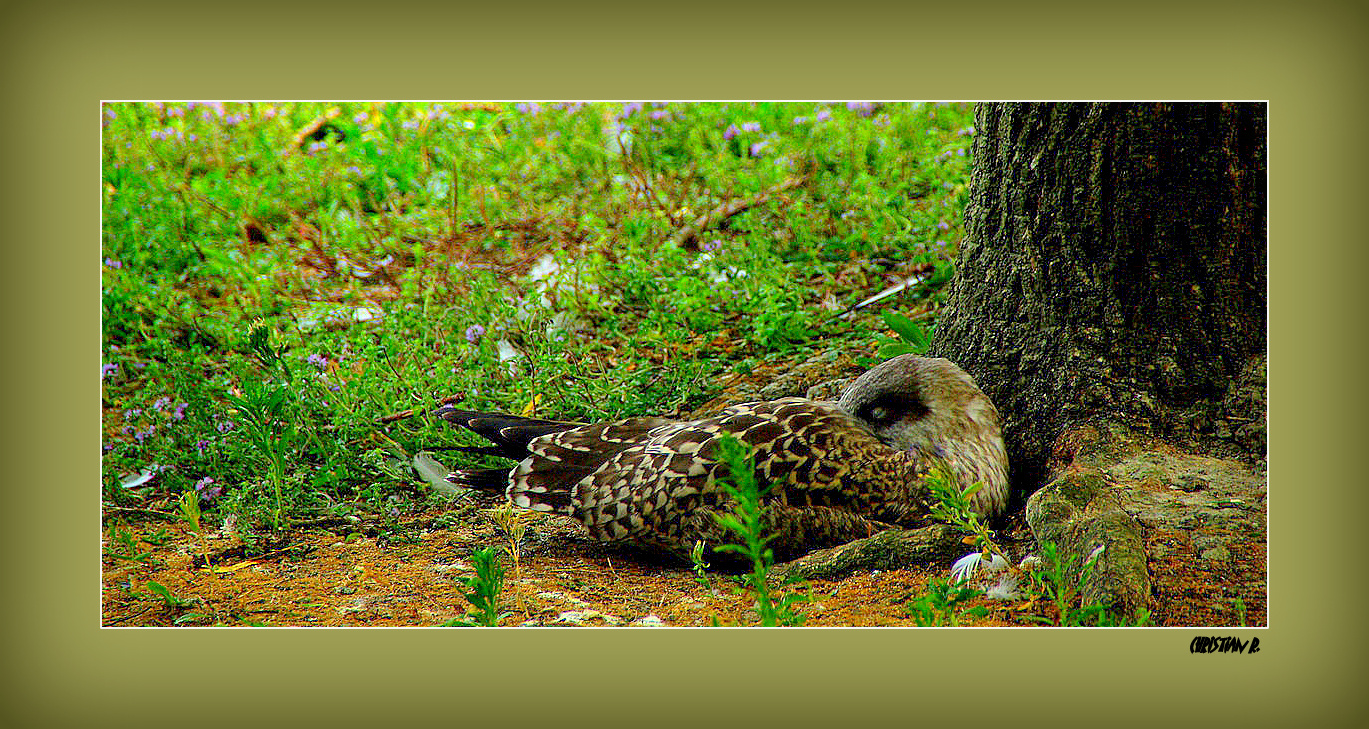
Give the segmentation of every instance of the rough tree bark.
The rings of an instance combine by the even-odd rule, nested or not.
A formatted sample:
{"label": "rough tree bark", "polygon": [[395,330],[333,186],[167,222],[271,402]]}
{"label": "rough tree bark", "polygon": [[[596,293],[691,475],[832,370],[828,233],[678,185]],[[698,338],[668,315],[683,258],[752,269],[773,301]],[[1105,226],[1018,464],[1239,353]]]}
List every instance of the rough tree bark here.
{"label": "rough tree bark", "polygon": [[[1026,515],[1038,539],[1056,541],[1082,555],[1100,543],[1108,546],[1087,595],[1125,613],[1146,605],[1149,595],[1144,536],[1159,523],[1144,520],[1166,493],[1190,493],[1217,478],[1174,462],[1168,470],[1152,457],[1158,437],[1190,454],[1236,456],[1257,463],[1264,457],[1264,356],[1266,341],[1266,110],[1264,104],[983,104],[976,111],[975,167],[957,273],[937,333],[932,353],[950,358],[972,373],[1002,412],[1017,504],[1030,494]],[[1250,518],[1255,528],[1263,525],[1263,503]]]}
{"label": "rough tree bark", "polygon": [[[1100,417],[1148,427],[1172,437],[1216,434],[1222,400],[1254,356],[1262,355],[1266,346],[1265,135],[1264,104],[1184,104],[984,104],[976,112],[975,168],[958,268],[932,351],[972,371],[1004,415],[1010,460],[1018,486],[1038,484],[1046,472],[1054,441],[1071,426]],[[1243,445],[1247,453],[1262,455],[1258,434]]]}

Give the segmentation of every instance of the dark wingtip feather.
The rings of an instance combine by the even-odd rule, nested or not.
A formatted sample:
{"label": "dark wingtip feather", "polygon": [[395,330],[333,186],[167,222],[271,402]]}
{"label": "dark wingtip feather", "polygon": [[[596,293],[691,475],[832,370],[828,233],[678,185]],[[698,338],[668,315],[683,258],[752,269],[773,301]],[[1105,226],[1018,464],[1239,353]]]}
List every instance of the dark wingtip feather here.
{"label": "dark wingtip feather", "polygon": [[527,456],[529,442],[536,437],[577,427],[582,424],[458,409],[448,404],[433,411],[433,415],[478,434],[494,445],[483,447],[458,446],[458,450],[519,460]]}
{"label": "dark wingtip feather", "polygon": [[503,469],[467,469],[454,471],[447,476],[446,480],[451,483],[473,489],[485,491],[502,491],[508,484],[508,471]]}

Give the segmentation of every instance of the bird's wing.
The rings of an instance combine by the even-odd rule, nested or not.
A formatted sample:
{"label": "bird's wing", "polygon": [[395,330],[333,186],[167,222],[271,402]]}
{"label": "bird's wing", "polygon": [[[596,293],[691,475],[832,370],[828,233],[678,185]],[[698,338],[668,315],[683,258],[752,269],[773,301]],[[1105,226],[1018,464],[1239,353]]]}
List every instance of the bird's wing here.
{"label": "bird's wing", "polygon": [[526,456],[509,474],[508,496],[515,506],[542,511],[551,511],[573,515],[575,511],[574,493],[577,483],[598,470],[622,451],[640,444],[653,429],[670,426],[674,421],[649,417],[583,425],[545,434],[531,439],[526,445]]}
{"label": "bird's wing", "polygon": [[917,475],[926,468],[919,460],[893,450],[878,441],[862,424],[831,405],[798,398],[733,406],[714,417],[691,422],[629,421],[563,431],[533,441],[531,455],[515,471],[510,493],[518,505],[535,507],[539,502],[580,519],[595,537],[607,541],[636,540],[672,545],[686,539],[686,516],[700,507],[712,508],[728,500],[715,480],[726,475],[717,461],[720,438],[725,432],[749,447],[755,460],[758,483],[771,486],[767,499],[787,506],[823,508],[900,521],[918,506],[911,502]]}

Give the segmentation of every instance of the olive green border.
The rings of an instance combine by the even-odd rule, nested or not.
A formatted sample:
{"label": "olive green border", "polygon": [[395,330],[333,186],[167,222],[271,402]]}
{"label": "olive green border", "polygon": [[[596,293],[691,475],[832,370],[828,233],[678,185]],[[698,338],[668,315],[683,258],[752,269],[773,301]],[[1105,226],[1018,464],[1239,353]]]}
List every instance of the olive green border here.
{"label": "olive green border", "polygon": [[[480,6],[332,3],[305,13],[282,4],[23,3],[0,7],[4,90],[4,377],[3,613],[5,636],[0,717],[12,726],[358,722],[629,723],[640,726],[919,723],[937,719],[1118,725],[1173,719],[1252,726],[1342,722],[1364,707],[1359,549],[1347,542],[1366,501],[1350,455],[1359,455],[1360,355],[1336,345],[1362,338],[1363,207],[1363,18],[1332,4],[1304,2],[1273,13],[1251,3],[1092,5],[1050,13],[1042,3],[944,3],[930,9],[834,2],[749,9],[737,4],[621,4],[596,10],[574,3]],[[1257,655],[1189,655],[1192,630],[582,630],[99,630],[97,544],[98,175],[97,102],[101,99],[178,98],[621,98],[1249,99],[1270,101],[1271,628],[1236,632],[1262,639]]]}

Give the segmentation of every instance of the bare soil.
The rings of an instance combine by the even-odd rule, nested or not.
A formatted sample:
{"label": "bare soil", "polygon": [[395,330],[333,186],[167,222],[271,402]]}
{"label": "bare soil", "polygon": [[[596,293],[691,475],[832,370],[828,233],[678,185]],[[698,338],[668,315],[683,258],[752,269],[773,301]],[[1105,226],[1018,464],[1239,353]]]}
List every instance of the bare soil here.
{"label": "bare soil", "polygon": [[[152,547],[145,564],[105,556],[102,601],[104,626],[239,625],[294,626],[436,626],[470,611],[460,579],[472,576],[471,551],[481,546],[509,543],[486,509],[470,510],[452,526],[439,526],[443,509],[413,514],[379,532],[366,525],[296,530],[259,557],[232,556],[242,548],[241,539],[221,531],[206,539],[214,558],[212,571],[202,564],[203,544],[180,523],[146,518],[122,525],[141,538],[166,530],[163,546]],[[754,603],[725,572],[712,574],[709,589],[687,566],[653,554],[606,547],[590,540],[573,521],[563,517],[529,513],[517,570],[508,565],[500,625],[671,626],[755,625]],[[1246,625],[1265,625],[1265,553],[1263,544],[1243,545],[1225,561],[1200,560],[1185,534],[1153,534],[1152,541],[1165,546],[1165,557],[1152,561],[1154,619],[1157,625],[1206,626],[1238,624],[1232,598],[1244,599]],[[798,606],[811,626],[915,626],[905,604],[925,593],[930,580],[947,576],[945,564],[855,575],[838,580],[815,580],[806,589],[812,601]],[[988,607],[988,615],[963,622],[972,626],[1032,625],[1028,616],[1045,614],[1038,605],[980,599],[968,604]],[[184,604],[173,607],[147,587],[150,580],[163,586]],[[1019,514],[1006,536],[1025,542]]]}

